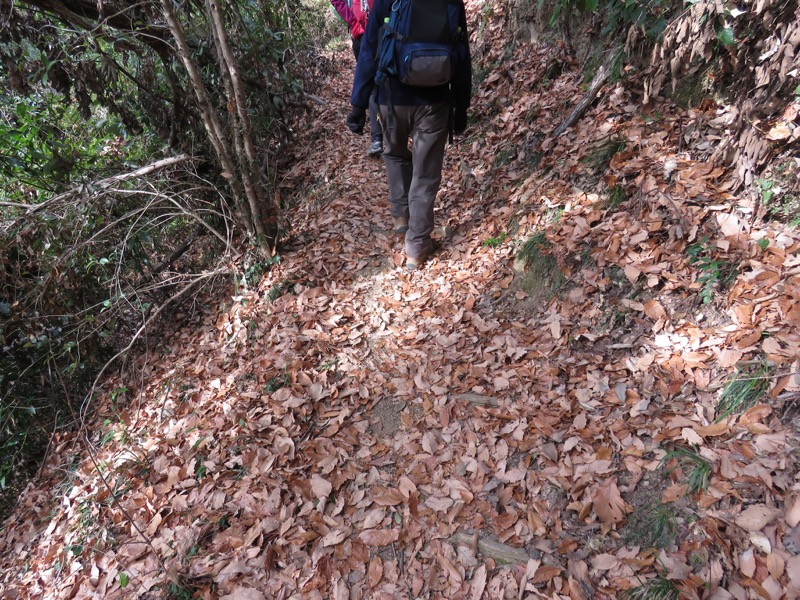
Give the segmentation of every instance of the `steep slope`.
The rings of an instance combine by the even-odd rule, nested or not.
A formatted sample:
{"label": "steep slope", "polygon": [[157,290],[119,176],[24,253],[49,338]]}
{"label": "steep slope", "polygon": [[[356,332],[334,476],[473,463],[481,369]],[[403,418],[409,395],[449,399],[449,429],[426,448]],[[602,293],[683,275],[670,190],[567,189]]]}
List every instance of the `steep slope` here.
{"label": "steep slope", "polygon": [[[582,95],[575,68],[560,48],[506,45],[508,15],[499,9],[484,18],[473,47],[478,73],[471,132],[449,150],[437,215],[443,247],[420,273],[402,270],[402,240],[390,233],[382,164],[365,157],[366,141],[344,131],[351,65],[320,87],[310,127],[296,150],[296,166],[281,183],[290,230],[279,260],[256,286],[205,299],[199,318],[164,334],[159,351],[138,358],[137,368],[106,382],[90,455],[75,436],[57,435],[41,478],[27,490],[0,537],[3,598],[438,598],[615,597],[625,590],[668,594],[638,597],[747,597],[792,595],[800,583],[800,511],[795,454],[800,335],[800,232],[787,226],[753,221],[727,186],[724,169],[699,159],[718,106],[687,112],[665,103],[648,115],[622,83],[608,86],[584,120],[557,139],[547,135]],[[722,393],[732,388],[747,406],[720,406]]]}

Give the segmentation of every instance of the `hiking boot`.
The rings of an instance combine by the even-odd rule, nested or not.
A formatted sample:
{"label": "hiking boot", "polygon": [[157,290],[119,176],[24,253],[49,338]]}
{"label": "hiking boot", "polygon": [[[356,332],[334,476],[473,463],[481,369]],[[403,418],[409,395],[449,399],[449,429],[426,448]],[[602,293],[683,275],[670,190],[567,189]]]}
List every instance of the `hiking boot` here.
{"label": "hiking boot", "polygon": [[434,242],[430,245],[430,249],[422,255],[418,257],[412,257],[407,255],[406,260],[406,269],[413,271],[420,269],[422,265],[438,247],[438,243]]}
{"label": "hiking boot", "polygon": [[393,232],[399,234],[404,234],[408,229],[408,218],[404,217],[393,217]]}
{"label": "hiking boot", "polygon": [[407,256],[406,261],[406,268],[411,271],[415,271],[420,269],[427,258],[428,258],[429,254],[419,257],[413,257]]}
{"label": "hiking boot", "polygon": [[376,157],[380,156],[383,152],[382,140],[375,140],[369,145],[367,152],[368,156],[372,157]]}
{"label": "hiking boot", "polygon": [[415,271],[420,269],[425,259],[423,258],[417,258],[407,257],[406,262],[406,268],[411,271]]}

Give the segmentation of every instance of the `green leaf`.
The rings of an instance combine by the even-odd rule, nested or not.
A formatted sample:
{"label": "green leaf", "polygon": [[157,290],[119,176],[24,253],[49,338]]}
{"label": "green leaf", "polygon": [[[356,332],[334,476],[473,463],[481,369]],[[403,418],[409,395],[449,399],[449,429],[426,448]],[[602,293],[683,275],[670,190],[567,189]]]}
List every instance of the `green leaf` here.
{"label": "green leaf", "polygon": [[736,45],[734,32],[731,27],[725,27],[717,32],[717,37],[720,42],[724,45],[728,47],[735,47]]}
{"label": "green leaf", "polygon": [[800,96],[800,85],[798,85],[794,92],[795,95]]}
{"label": "green leaf", "polygon": [[120,573],[119,576],[119,583],[122,588],[125,588],[128,584],[130,580],[129,575],[125,573]]}

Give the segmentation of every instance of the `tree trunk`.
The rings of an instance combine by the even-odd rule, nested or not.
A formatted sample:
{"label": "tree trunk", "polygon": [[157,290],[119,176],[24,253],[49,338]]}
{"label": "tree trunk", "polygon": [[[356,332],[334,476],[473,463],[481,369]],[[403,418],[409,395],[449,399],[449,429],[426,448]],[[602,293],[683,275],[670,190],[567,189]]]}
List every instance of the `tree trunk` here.
{"label": "tree trunk", "polygon": [[[186,69],[197,98],[202,119],[210,141],[216,153],[223,171],[222,175],[227,179],[231,188],[239,217],[246,229],[249,236],[266,255],[272,255],[276,242],[274,232],[266,230],[260,216],[260,206],[247,164],[236,165],[229,143],[196,64],[193,59],[178,18],[174,11],[171,0],[162,0],[163,10],[178,49],[178,53]],[[230,104],[235,104],[236,98],[229,98]]]}
{"label": "tree trunk", "polygon": [[247,101],[238,66],[230,46],[218,0],[206,0],[206,6],[218,56],[221,72],[229,98],[229,106],[233,105],[230,116],[236,124],[234,128],[234,146],[236,150],[247,200],[257,233],[265,239],[270,248],[273,255],[277,238],[277,208],[273,202],[266,198],[263,188],[258,180],[260,171],[256,156],[255,147],[252,136],[252,128],[247,109]]}

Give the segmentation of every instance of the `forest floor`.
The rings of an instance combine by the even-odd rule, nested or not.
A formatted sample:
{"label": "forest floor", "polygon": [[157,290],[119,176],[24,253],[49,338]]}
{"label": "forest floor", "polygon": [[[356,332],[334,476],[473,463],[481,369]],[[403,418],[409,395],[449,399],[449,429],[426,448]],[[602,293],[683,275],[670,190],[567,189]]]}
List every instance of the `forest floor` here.
{"label": "forest floor", "polygon": [[800,230],[755,217],[756,209],[730,190],[723,170],[708,162],[708,145],[726,107],[708,104],[688,112],[666,103],[647,115],[623,84],[609,84],[581,122],[556,140],[547,136],[583,95],[578,68],[556,47],[522,45],[509,53],[503,14],[487,20],[473,49],[477,77],[469,131],[449,147],[436,216],[441,248],[417,273],[403,269],[403,237],[392,234],[383,164],[366,156],[367,138],[351,135],[344,126],[352,69],[348,51],[342,51],[340,73],[322,83],[294,151],[295,166],[279,184],[290,226],[278,262],[255,285],[204,298],[165,329],[153,351],[132,360],[124,372],[105,381],[89,446],[73,433],[56,436],[40,477],[29,485],[0,534],[1,598],[512,598],[693,597],[795,597],[800,589],[800,504],[797,459],[800,323]]}

